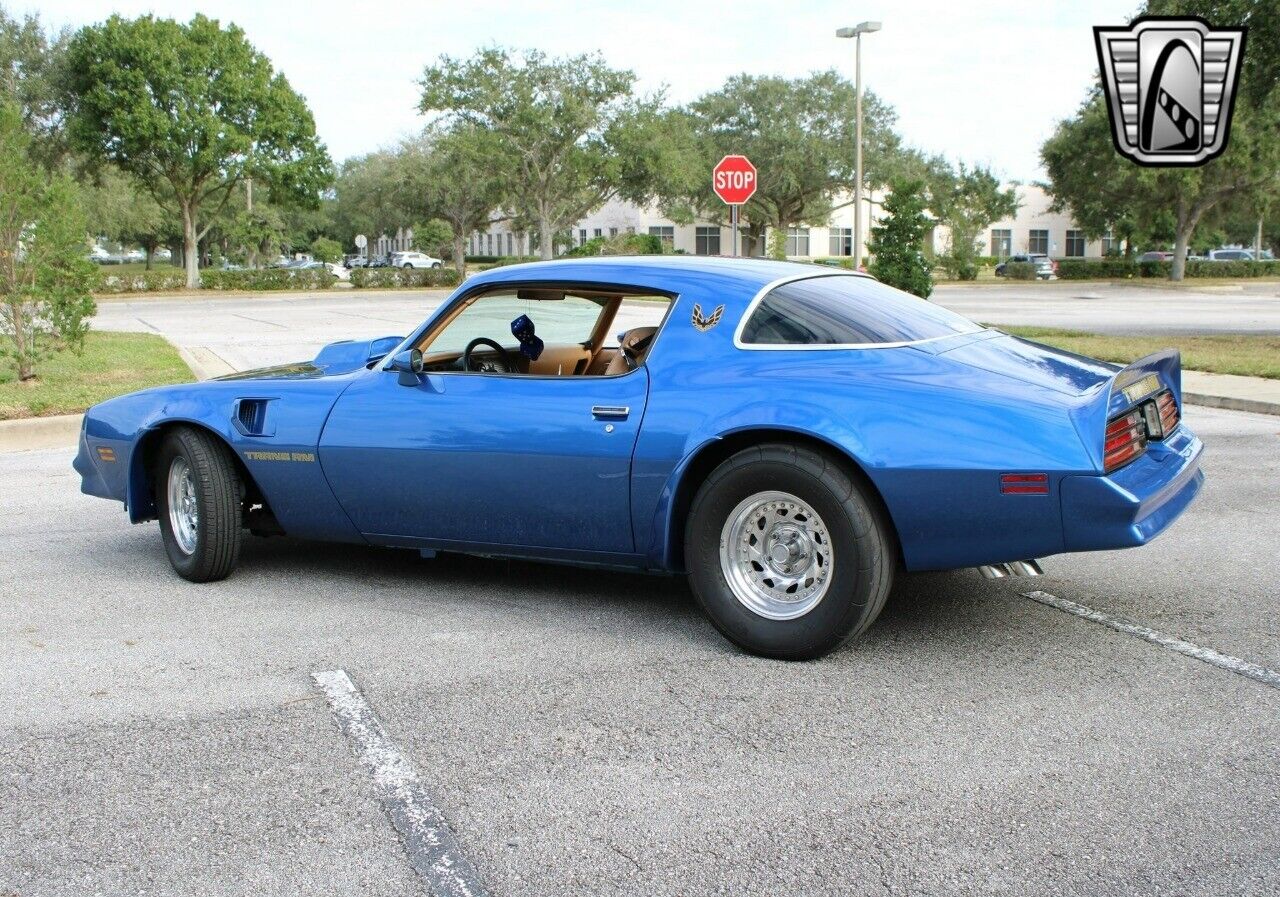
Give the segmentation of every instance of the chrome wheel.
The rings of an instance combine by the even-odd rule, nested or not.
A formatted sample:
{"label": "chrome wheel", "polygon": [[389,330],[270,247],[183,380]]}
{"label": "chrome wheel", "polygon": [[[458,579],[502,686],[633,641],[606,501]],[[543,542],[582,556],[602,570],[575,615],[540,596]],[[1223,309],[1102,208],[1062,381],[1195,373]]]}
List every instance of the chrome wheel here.
{"label": "chrome wheel", "polygon": [[829,534],[819,515],[803,500],[785,492],[765,491],[751,496],[740,503],[728,516],[721,533],[720,544],[721,568],[731,591],[739,602],[754,613],[772,620],[792,620],[807,614],[823,599],[831,580],[833,554]]}
{"label": "chrome wheel", "polygon": [[186,459],[180,455],[174,457],[169,470],[167,490],[169,518],[172,532],[178,547],[184,554],[191,555],[196,551],[199,516],[199,512],[194,480],[191,468]]}

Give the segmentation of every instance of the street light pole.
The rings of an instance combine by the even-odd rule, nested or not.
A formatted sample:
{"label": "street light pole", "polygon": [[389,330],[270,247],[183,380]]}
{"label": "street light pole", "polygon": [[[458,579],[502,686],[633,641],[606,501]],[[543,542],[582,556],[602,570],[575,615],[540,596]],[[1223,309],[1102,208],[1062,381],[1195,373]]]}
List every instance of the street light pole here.
{"label": "street light pole", "polygon": [[837,29],[836,36],[840,38],[855,38],[855,165],[853,250],[855,268],[861,268],[862,252],[861,246],[862,240],[862,198],[863,182],[862,159],[862,97],[863,93],[861,73],[861,34],[878,31],[882,27],[880,22],[868,21],[851,28]]}

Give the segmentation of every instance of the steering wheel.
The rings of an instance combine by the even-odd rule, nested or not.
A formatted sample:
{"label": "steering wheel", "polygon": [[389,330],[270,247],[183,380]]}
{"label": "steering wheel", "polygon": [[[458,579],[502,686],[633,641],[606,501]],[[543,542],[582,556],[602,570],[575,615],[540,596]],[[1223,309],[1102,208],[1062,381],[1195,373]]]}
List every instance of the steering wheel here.
{"label": "steering wheel", "polygon": [[[487,373],[511,373],[513,369],[510,357],[507,352],[500,344],[493,340],[485,337],[478,337],[469,341],[464,350],[462,356],[463,370]],[[479,362],[476,367],[472,365],[472,352],[479,345],[490,347],[496,351],[496,358]]]}

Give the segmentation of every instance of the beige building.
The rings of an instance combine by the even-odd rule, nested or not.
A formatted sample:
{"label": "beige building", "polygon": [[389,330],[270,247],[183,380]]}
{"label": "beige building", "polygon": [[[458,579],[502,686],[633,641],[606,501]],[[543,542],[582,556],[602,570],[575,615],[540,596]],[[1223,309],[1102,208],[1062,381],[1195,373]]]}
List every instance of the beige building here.
{"label": "beige building", "polygon": [[[1016,253],[1043,253],[1053,257],[1098,257],[1105,255],[1112,243],[1108,239],[1089,241],[1066,213],[1049,212],[1051,199],[1041,186],[1016,185],[1020,205],[1015,217],[993,223],[979,239],[980,253],[1004,258]],[[645,233],[659,236],[673,250],[695,255],[732,255],[732,233],[729,226],[708,220],[682,226],[664,217],[656,210],[614,200],[580,221],[569,232],[574,247],[596,237],[609,237],[629,233]],[[851,198],[839,196],[829,221],[787,228],[786,256],[797,259],[853,256],[853,210]],[[484,232],[473,233],[468,242],[468,254],[502,256],[535,254],[528,234],[514,233],[506,223],[497,223]],[[864,229],[869,235],[869,228],[882,217],[883,191],[871,191],[865,196]],[[936,254],[948,251],[951,237],[946,227],[937,227],[932,234],[927,248]],[[757,255],[767,252],[767,240],[755,249]],[[405,238],[401,233],[395,243]]]}

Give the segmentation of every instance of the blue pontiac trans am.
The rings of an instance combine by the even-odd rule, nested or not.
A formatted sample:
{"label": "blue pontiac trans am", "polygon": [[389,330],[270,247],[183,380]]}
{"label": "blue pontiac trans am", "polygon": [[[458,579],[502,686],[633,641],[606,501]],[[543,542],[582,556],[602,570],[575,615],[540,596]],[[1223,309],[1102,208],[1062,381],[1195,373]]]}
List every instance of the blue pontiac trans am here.
{"label": "blue pontiac trans am", "polygon": [[166,552],[178,575],[200,582],[225,578],[236,565],[244,532],[432,551],[453,551],[685,574],[712,624],[744,650],[779,658],[817,658],[862,633],[881,611],[896,572],[980,567],[987,576],[1036,573],[1045,554],[1141,546],[1165,530],[1199,493],[1202,443],[1181,421],[1180,359],[1170,350],[1121,368],[1009,336],[856,273],[774,261],[660,256],[569,260],[503,267],[470,278],[411,335],[332,343],[307,362],[128,394],[86,412],[75,465],[87,494],[122,501],[131,522],[158,520]]}

